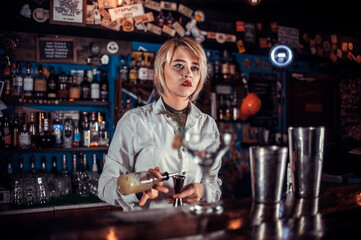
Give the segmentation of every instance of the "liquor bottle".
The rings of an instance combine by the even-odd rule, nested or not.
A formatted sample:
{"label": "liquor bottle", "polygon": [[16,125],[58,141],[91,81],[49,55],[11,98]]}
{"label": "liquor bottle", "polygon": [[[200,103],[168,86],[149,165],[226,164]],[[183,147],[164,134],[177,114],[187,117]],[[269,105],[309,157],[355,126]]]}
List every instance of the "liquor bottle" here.
{"label": "liquor bottle", "polygon": [[223,95],[220,95],[220,100],[218,112],[218,120],[223,121],[221,120],[225,120],[225,111],[224,100]]}
{"label": "liquor bottle", "polygon": [[94,68],[93,71],[93,78],[90,85],[91,87],[91,99],[94,101],[98,101],[100,98],[100,85],[98,81],[98,76],[96,68]]}
{"label": "liquor bottle", "polygon": [[47,93],[47,79],[43,72],[43,65],[39,65],[37,75],[35,76],[34,83],[34,90],[35,98],[39,103],[43,103],[46,99]]}
{"label": "liquor bottle", "polygon": [[60,120],[59,115],[59,113],[56,113],[56,116],[54,120],[53,119],[52,128],[52,133],[55,137],[55,145],[57,146],[61,146],[63,142],[63,135],[62,137],[63,131],[63,125]]}
{"label": "liquor bottle", "polygon": [[35,158],[33,154],[32,154],[30,158],[30,167],[29,171],[32,175],[33,174],[36,172],[35,163]]}
{"label": "liquor bottle", "polygon": [[214,71],[214,75],[215,83],[220,83],[222,78],[221,68],[222,64],[220,60],[220,56],[218,51],[216,51],[215,54]]}
{"label": "liquor bottle", "polygon": [[74,124],[74,133],[72,146],[75,147],[80,147],[81,145],[81,135],[83,134],[81,134],[78,121],[75,121]]}
{"label": "liquor bottle", "polygon": [[11,65],[10,61],[8,57],[5,57],[2,68],[3,78],[4,84],[2,96],[4,100],[11,101],[12,99],[13,89],[13,85],[11,77]]}
{"label": "liquor bottle", "polygon": [[99,146],[99,123],[96,118],[95,112],[93,112],[91,113],[90,126],[90,146]]}
{"label": "liquor bottle", "polygon": [[13,146],[14,148],[18,148],[19,146],[19,137],[20,125],[18,117],[18,113],[15,112],[14,114],[13,127],[13,134],[12,132],[13,140],[12,138],[13,142]]}
{"label": "liquor bottle", "polygon": [[54,134],[53,136],[52,129],[50,129],[49,120],[49,114],[45,113],[44,112],[43,125],[43,132],[39,134],[38,133],[38,138],[37,145],[41,148],[49,148],[54,146],[56,141],[56,138]]}
{"label": "liquor bottle", "polygon": [[99,172],[97,160],[97,156],[94,152],[93,156],[92,171],[93,173],[97,173]]}
{"label": "liquor bottle", "polygon": [[161,10],[155,20],[156,24],[160,27],[162,28],[164,26],[165,22],[165,18],[162,11]]}
{"label": "liquor bottle", "polygon": [[3,127],[4,141],[4,148],[7,149],[12,148],[13,146],[13,140],[12,132],[13,134],[12,124],[10,120],[9,115],[5,114],[4,117]]}
{"label": "liquor bottle", "polygon": [[128,195],[134,193],[138,193],[143,192],[152,188],[154,184],[158,183],[158,182],[167,180],[171,177],[178,175],[178,173],[172,173],[170,174],[166,172],[162,174],[162,179],[158,179],[153,173],[146,171],[141,172],[131,173],[120,175],[117,181],[117,188],[118,192],[124,195]]}
{"label": "liquor bottle", "polygon": [[50,68],[50,74],[48,78],[47,85],[47,97],[49,102],[50,100],[50,103],[55,103],[57,99],[57,94],[58,78],[57,74],[55,74],[54,68],[52,65]]}
{"label": "liquor bottle", "polygon": [[58,172],[57,164],[57,160],[56,156],[52,156],[52,167],[50,172],[55,175],[56,175],[60,172]]}
{"label": "liquor bottle", "polygon": [[85,147],[90,147],[91,137],[91,133],[89,123],[88,116],[87,112],[83,112],[82,132],[82,146]]}
{"label": "liquor bottle", "polygon": [[43,112],[38,112],[37,115],[38,122],[37,123],[37,127],[38,127],[37,131],[37,135],[39,136],[43,136],[45,134],[44,129],[44,123],[45,113]]}
{"label": "liquor bottle", "polygon": [[237,101],[237,94],[235,91],[232,96],[231,106],[232,116],[232,120],[235,121],[239,120],[240,118],[240,108]]}
{"label": "liquor bottle", "polygon": [[226,50],[224,50],[223,61],[221,67],[222,80],[225,84],[226,83],[230,82],[230,63],[228,58],[228,54]]}
{"label": "liquor bottle", "polygon": [[105,71],[101,71],[101,75],[100,90],[100,98],[102,102],[107,102],[109,97],[108,81],[107,72]]}
{"label": "liquor bottle", "polygon": [[19,166],[18,170],[17,171],[18,174],[23,174],[25,172],[24,169],[24,161],[23,156],[21,153],[18,158]]}
{"label": "liquor bottle", "polygon": [[46,165],[46,158],[47,157],[43,156],[41,158],[41,167],[40,172],[45,173],[47,172]]}
{"label": "liquor bottle", "polygon": [[128,76],[129,74],[129,70],[128,63],[126,61],[126,57],[124,56],[122,56],[120,61],[119,74],[119,79],[120,77],[123,81],[124,82],[128,82],[129,80]]}
{"label": "liquor bottle", "polygon": [[58,83],[57,96],[60,102],[61,101],[67,101],[69,98],[69,84],[67,74],[66,76],[65,72],[61,72],[61,73],[58,77]]}
{"label": "liquor bottle", "polygon": [[26,74],[23,80],[23,92],[24,102],[29,102],[30,104],[33,100],[34,81],[34,79],[31,73],[31,65],[28,61],[26,69]]}
{"label": "liquor bottle", "polygon": [[77,81],[77,77],[75,75],[73,76],[72,77],[72,82],[70,86],[69,93],[69,101],[79,100],[81,96],[81,88]]}
{"label": "liquor bottle", "polygon": [[14,91],[13,92],[13,97],[15,101],[22,102],[23,98],[23,76],[22,76],[20,63],[19,60],[16,64],[16,71],[13,80]]}
{"label": "liquor bottle", "polygon": [[87,156],[84,152],[82,160],[82,171],[84,172],[89,171],[89,166],[87,160]]}
{"label": "liquor bottle", "polygon": [[230,101],[229,96],[226,96],[225,107],[225,121],[231,121],[232,119],[231,111],[230,106]]}
{"label": "liquor bottle", "polygon": [[135,84],[136,84],[138,77],[138,71],[135,59],[134,58],[133,56],[131,59],[131,64],[129,70],[129,79],[130,83]]}
{"label": "liquor bottle", "polygon": [[84,69],[83,80],[81,84],[81,95],[83,100],[89,100],[90,98],[90,85],[89,81],[88,72],[89,71],[85,70]]}
{"label": "liquor bottle", "polygon": [[140,57],[138,71],[138,82],[143,83],[147,81],[148,79],[148,69],[145,63],[144,55],[142,52],[142,55]]}
{"label": "liquor bottle", "polygon": [[63,154],[62,157],[62,169],[60,177],[61,179],[64,183],[64,189],[62,189],[60,190],[60,194],[61,196],[65,196],[71,193],[72,192],[71,183],[71,176],[68,171],[67,168],[67,158],[65,154]]}
{"label": "liquor bottle", "polygon": [[9,178],[14,172],[14,170],[11,156],[8,156],[7,165],[7,174]]}
{"label": "liquor bottle", "polygon": [[152,58],[152,59],[148,61],[148,66],[147,64],[148,72],[148,76],[147,81],[151,83],[152,82],[154,81],[154,58]]}
{"label": "liquor bottle", "polygon": [[63,147],[66,148],[70,148],[72,147],[73,139],[73,120],[71,118],[67,118],[64,120],[63,129]]}
{"label": "liquor bottle", "polygon": [[165,20],[166,25],[170,27],[171,29],[173,26],[174,21],[175,21],[171,12],[170,10]]}
{"label": "liquor bottle", "polygon": [[35,119],[35,112],[31,112],[30,115],[29,126],[29,130],[31,141],[31,145],[32,147],[36,147],[36,141],[37,129]]}
{"label": "liquor bottle", "polygon": [[106,128],[106,121],[102,121],[100,122],[99,123],[99,145],[102,146],[109,146],[110,139],[109,132]]}
{"label": "liquor bottle", "polygon": [[19,134],[19,145],[20,149],[26,149],[30,148],[31,144],[31,136],[29,130],[28,132],[27,124],[25,123],[23,123],[22,128]]}
{"label": "liquor bottle", "polygon": [[214,61],[213,63],[212,58],[211,51],[207,51],[206,53],[207,59],[207,71],[208,77],[211,83],[215,82],[214,81]]}
{"label": "liquor bottle", "polygon": [[0,116],[0,149],[3,149],[4,147],[4,140],[5,142],[4,137],[4,133],[3,120],[4,116]]}
{"label": "liquor bottle", "polygon": [[72,159],[72,168],[73,166],[72,173],[74,174],[78,172],[77,165],[77,154],[74,153]]}

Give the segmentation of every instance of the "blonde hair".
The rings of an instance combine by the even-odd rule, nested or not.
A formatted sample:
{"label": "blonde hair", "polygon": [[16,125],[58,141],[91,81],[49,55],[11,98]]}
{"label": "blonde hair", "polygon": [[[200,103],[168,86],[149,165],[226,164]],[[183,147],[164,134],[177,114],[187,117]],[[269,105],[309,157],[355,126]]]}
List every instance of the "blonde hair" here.
{"label": "blonde hair", "polygon": [[182,38],[173,38],[168,40],[162,45],[157,54],[155,59],[154,66],[154,84],[159,95],[163,96],[168,89],[166,86],[164,76],[164,66],[166,63],[170,63],[175,52],[180,46],[184,46],[188,48],[199,58],[200,80],[193,94],[189,97],[191,101],[195,101],[203,87],[205,82],[207,78],[207,59],[203,47],[197,42],[193,39],[188,37]]}

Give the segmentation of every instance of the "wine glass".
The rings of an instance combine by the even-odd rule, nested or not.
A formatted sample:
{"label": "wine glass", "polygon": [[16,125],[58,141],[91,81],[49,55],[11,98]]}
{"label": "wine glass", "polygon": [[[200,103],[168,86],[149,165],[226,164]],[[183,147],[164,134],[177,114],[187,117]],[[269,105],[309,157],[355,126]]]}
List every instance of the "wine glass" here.
{"label": "wine glass", "polygon": [[193,156],[195,162],[201,167],[203,178],[204,192],[204,196],[201,201],[196,204],[191,206],[190,211],[196,214],[202,214],[219,213],[223,212],[223,208],[220,202],[211,202],[209,190],[210,178],[209,180],[210,171],[214,163],[218,162],[228,150],[233,140],[233,134],[229,132],[221,132],[218,139],[214,133],[205,133],[199,134],[197,133],[187,132],[184,139],[183,143],[183,147]]}

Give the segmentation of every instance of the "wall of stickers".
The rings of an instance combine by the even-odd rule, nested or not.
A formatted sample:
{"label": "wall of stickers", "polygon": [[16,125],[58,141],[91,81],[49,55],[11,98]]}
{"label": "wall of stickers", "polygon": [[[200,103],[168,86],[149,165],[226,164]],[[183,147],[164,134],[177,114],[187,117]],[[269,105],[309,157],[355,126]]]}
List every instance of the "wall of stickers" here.
{"label": "wall of stickers", "polygon": [[77,0],[52,0],[48,1],[34,0],[23,0],[23,6],[17,6],[18,19],[23,18],[41,23],[50,24],[82,26],[88,28],[102,28],[117,32],[130,32],[169,37],[190,35],[200,42],[204,43],[215,42],[221,49],[223,44],[229,44],[240,53],[250,53],[264,50],[265,54],[276,43],[286,44],[295,50],[298,54],[306,56],[314,56],[329,59],[333,62],[343,60],[361,63],[361,47],[358,39],[333,33],[324,33],[322,29],[317,32],[307,32],[301,28],[282,26],[275,22],[245,22],[241,16],[233,22],[225,22],[217,21],[206,15],[202,9],[193,9],[179,1],[131,0],[99,0],[95,1]]}

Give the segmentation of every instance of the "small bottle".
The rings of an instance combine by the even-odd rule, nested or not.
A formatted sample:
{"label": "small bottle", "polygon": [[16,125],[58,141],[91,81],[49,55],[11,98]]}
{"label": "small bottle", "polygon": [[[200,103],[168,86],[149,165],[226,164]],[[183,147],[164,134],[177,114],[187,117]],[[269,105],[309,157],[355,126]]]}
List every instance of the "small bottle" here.
{"label": "small bottle", "polygon": [[134,193],[138,193],[143,192],[152,188],[154,184],[159,183],[157,182],[168,180],[170,177],[178,175],[178,173],[172,173],[170,174],[166,172],[162,174],[162,179],[158,179],[153,173],[146,171],[142,171],[144,172],[139,172],[120,175],[117,181],[117,188],[119,193],[124,195],[128,195]]}
{"label": "small bottle", "polygon": [[12,124],[8,115],[6,114],[4,117],[3,127],[4,141],[4,147],[5,149],[9,149],[13,147],[13,145]]}
{"label": "small bottle", "polygon": [[58,172],[57,164],[57,160],[56,156],[52,156],[52,164],[51,173],[55,175],[56,175],[60,172]]}
{"label": "small bottle", "polygon": [[121,56],[119,71],[119,75],[118,77],[124,81],[122,82],[127,82],[129,81],[128,76],[129,69],[128,64],[125,59],[126,58],[124,55],[122,58]]}
{"label": "small bottle", "polygon": [[88,116],[87,112],[83,112],[82,132],[82,146],[85,147],[90,147],[91,137],[91,132],[89,124]]}
{"label": "small bottle", "polygon": [[73,147],[80,147],[81,145],[81,134],[78,121],[75,121],[74,126],[74,130],[73,143]]}
{"label": "small bottle", "polygon": [[34,83],[34,90],[35,98],[40,104],[43,103],[47,96],[47,79],[43,72],[43,66],[41,65],[39,65],[37,75],[35,76]]}
{"label": "small bottle", "polygon": [[102,102],[107,102],[109,97],[108,81],[107,72],[105,71],[101,71],[101,75],[100,88],[100,98]]}
{"label": "small bottle", "polygon": [[22,128],[19,134],[19,148],[22,149],[26,149],[30,148],[31,144],[31,136],[28,130],[27,125],[25,122],[22,126]]}
{"label": "small bottle", "polygon": [[47,93],[48,101],[50,101],[50,103],[55,103],[57,98],[57,93],[58,77],[55,73],[54,71],[54,67],[52,65],[50,68],[50,74],[48,78],[47,85]]}
{"label": "small bottle", "polygon": [[162,11],[161,10],[155,20],[156,24],[160,27],[162,28],[164,26],[165,22],[165,18]]}
{"label": "small bottle", "polygon": [[77,77],[74,75],[72,79],[72,82],[70,86],[69,93],[69,101],[79,100],[81,96],[81,88],[77,81]]}
{"label": "small bottle", "polygon": [[77,166],[77,154],[74,153],[73,156],[73,163],[72,161],[73,165],[72,164],[73,168],[72,171],[73,173],[73,174],[77,172],[78,171]]}
{"label": "small bottle", "polygon": [[13,140],[12,138],[13,142],[13,146],[14,148],[18,148],[19,146],[19,139],[20,125],[18,115],[18,113],[14,113],[13,130]]}
{"label": "small bottle", "polygon": [[90,146],[99,146],[99,123],[97,119],[96,118],[95,112],[93,112],[91,113],[90,126]]}
{"label": "small bottle", "polygon": [[57,146],[61,146],[63,142],[63,125],[60,120],[59,115],[59,113],[56,113],[56,116],[54,120],[53,119],[52,128],[52,133],[55,137],[55,145]]}
{"label": "small bottle", "polygon": [[14,75],[13,82],[14,91],[13,92],[13,96],[15,101],[22,102],[23,94],[23,75],[22,77],[20,62],[17,62],[16,67],[16,71]]}
{"label": "small bottle", "polygon": [[11,65],[10,61],[8,57],[4,57],[6,58],[3,64],[2,70],[3,76],[4,85],[3,88],[2,98],[6,100],[10,101],[12,100],[13,88],[13,84],[11,74],[12,76],[11,69]]}
{"label": "small bottle", "polygon": [[129,82],[133,84],[136,84],[138,77],[138,71],[135,59],[134,60],[134,56],[133,58],[132,56],[131,63],[129,70]]}
{"label": "small bottle", "polygon": [[64,120],[63,131],[63,147],[66,148],[70,148],[72,147],[73,139],[73,122],[71,118],[67,118]]}
{"label": "small bottle", "polygon": [[31,64],[29,63],[27,63],[26,74],[23,80],[23,93],[24,101],[30,103],[32,103],[33,96],[33,92],[34,86],[33,87],[34,81],[34,79],[31,73]]}
{"label": "small bottle", "polygon": [[85,70],[84,69],[83,80],[81,84],[81,98],[84,100],[90,100],[90,85],[89,81],[88,72],[89,71]]}
{"label": "small bottle", "polygon": [[90,91],[91,99],[94,101],[98,101],[100,98],[100,85],[98,81],[98,76],[96,68],[94,68],[93,71],[93,77],[92,81],[90,85],[91,93]]}
{"label": "small bottle", "polygon": [[12,159],[9,155],[7,165],[7,175],[10,177],[14,172],[12,161]]}
{"label": "small bottle", "polygon": [[61,101],[67,101],[69,98],[69,84],[67,74],[66,76],[65,72],[61,72],[61,73],[58,78],[58,83],[57,96],[60,102]]}
{"label": "small bottle", "polygon": [[43,173],[46,173],[47,172],[46,165],[46,158],[47,157],[43,156],[41,158],[41,170],[39,170]]}
{"label": "small bottle", "polygon": [[93,157],[92,172],[97,173],[98,173],[99,170],[98,169],[97,157],[95,153],[94,152]]}
{"label": "small bottle", "polygon": [[138,82],[143,83],[147,81],[148,79],[148,69],[145,63],[144,54],[142,54],[140,58],[140,64],[138,70]]}

